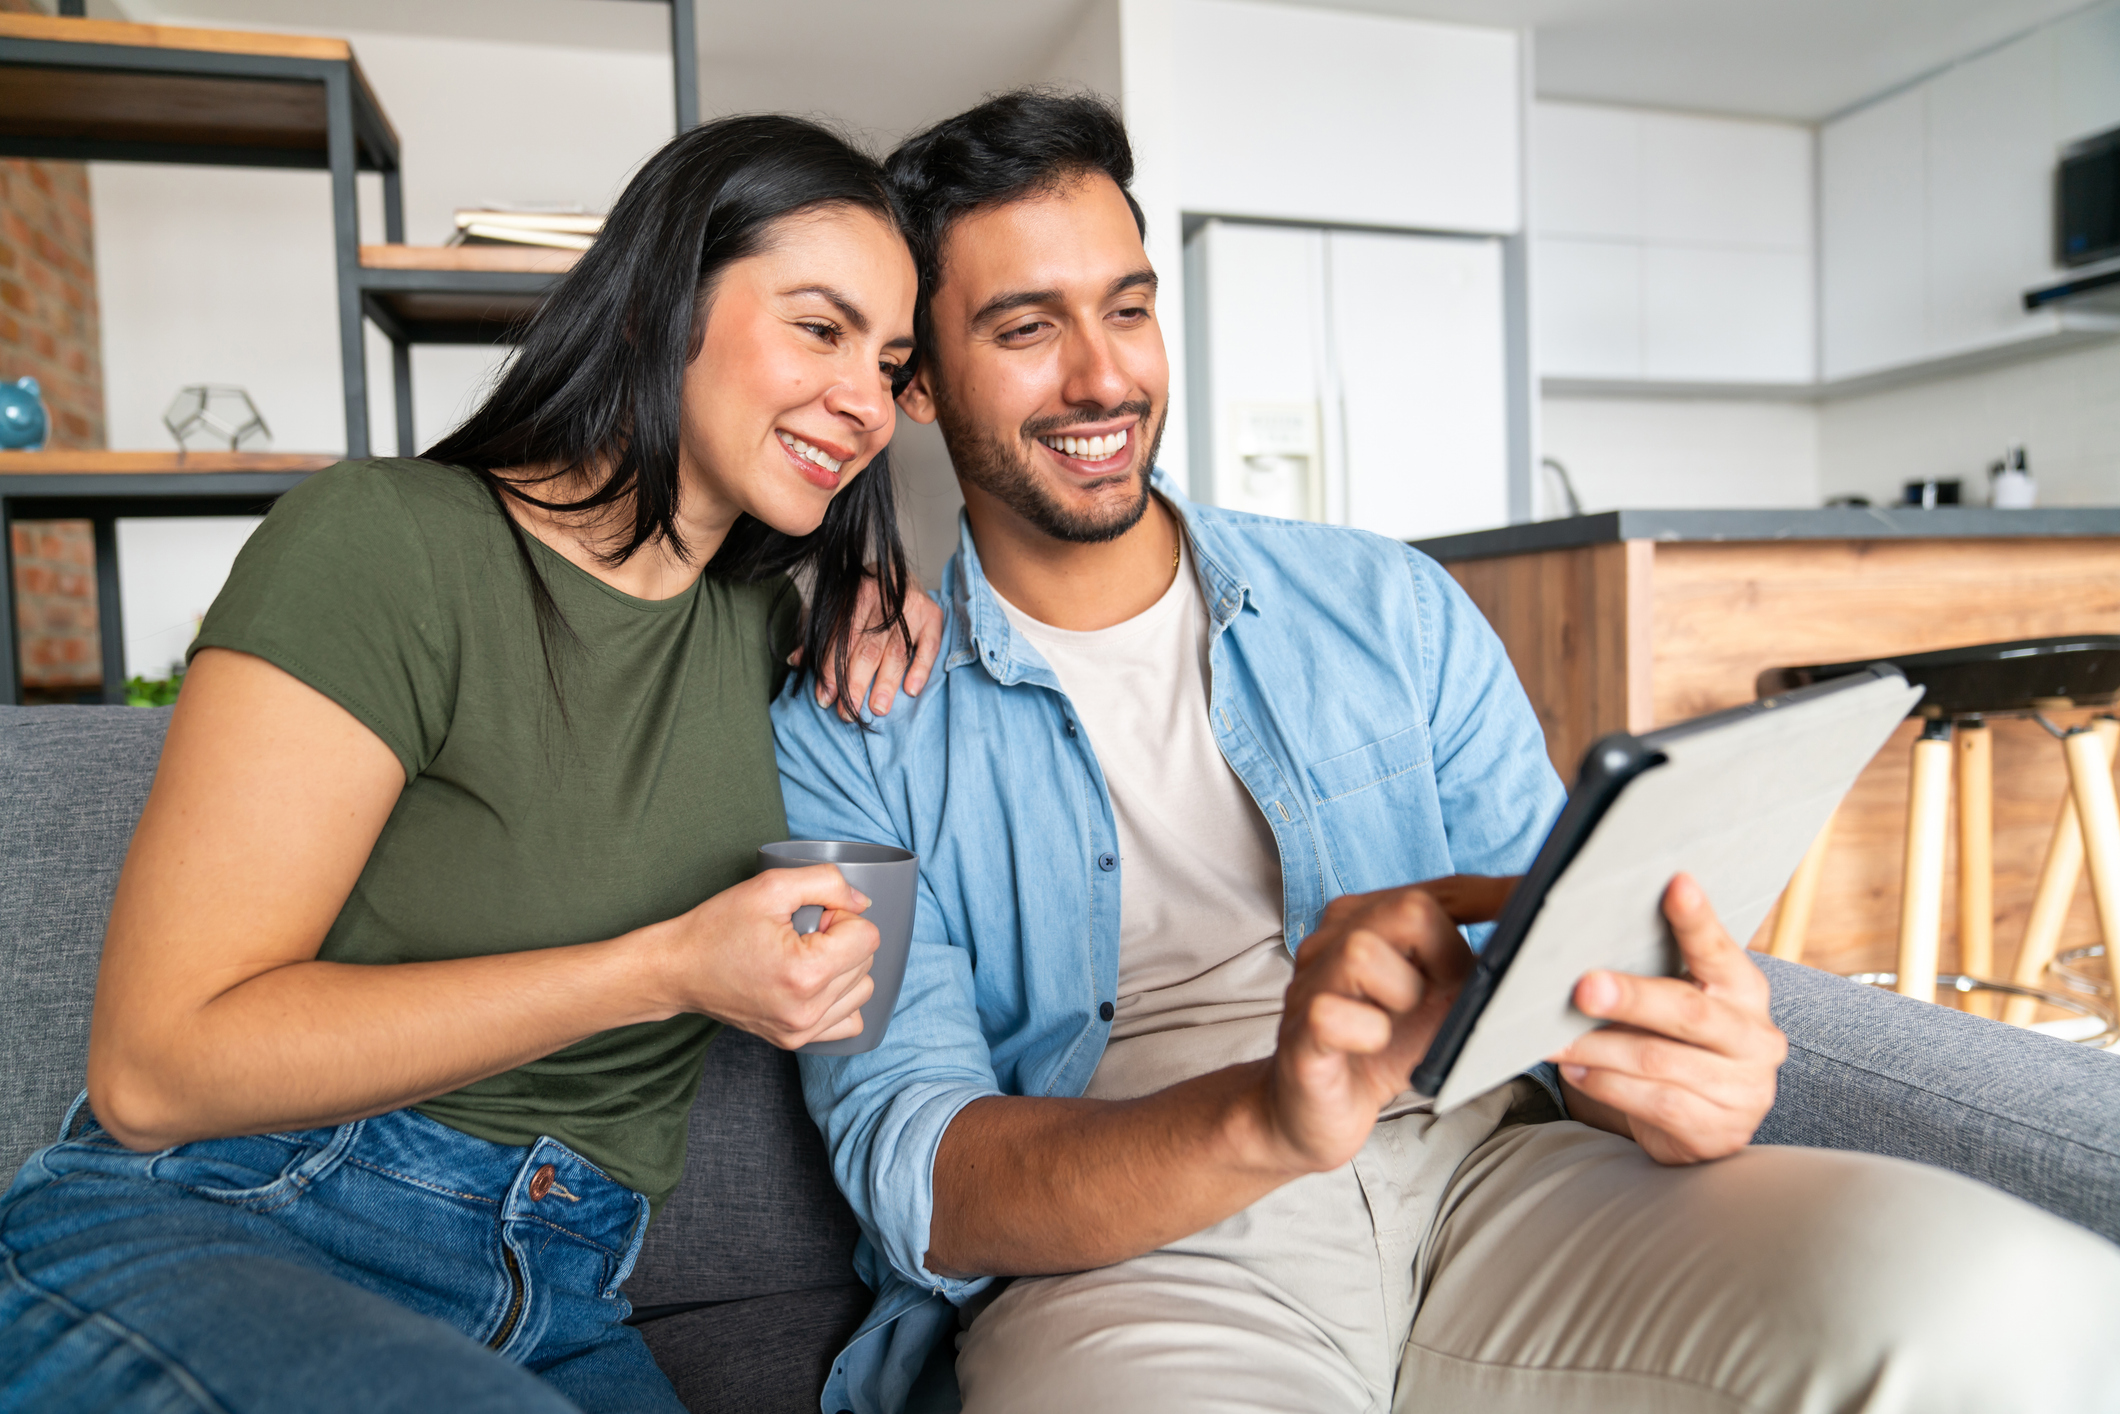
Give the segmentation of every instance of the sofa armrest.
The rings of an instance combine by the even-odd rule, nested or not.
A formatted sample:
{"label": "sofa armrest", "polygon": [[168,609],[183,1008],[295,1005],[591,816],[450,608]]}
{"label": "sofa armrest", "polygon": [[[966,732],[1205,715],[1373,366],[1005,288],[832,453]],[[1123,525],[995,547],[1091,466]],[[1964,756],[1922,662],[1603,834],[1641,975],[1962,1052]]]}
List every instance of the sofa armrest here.
{"label": "sofa armrest", "polygon": [[1754,954],[1772,987],[1773,1018],[1789,1038],[1790,1055],[1780,1074],[1778,1098],[1754,1142],[1864,1151],[1953,1169],[2120,1242],[2120,1056],[1853,983],[1822,971]]}

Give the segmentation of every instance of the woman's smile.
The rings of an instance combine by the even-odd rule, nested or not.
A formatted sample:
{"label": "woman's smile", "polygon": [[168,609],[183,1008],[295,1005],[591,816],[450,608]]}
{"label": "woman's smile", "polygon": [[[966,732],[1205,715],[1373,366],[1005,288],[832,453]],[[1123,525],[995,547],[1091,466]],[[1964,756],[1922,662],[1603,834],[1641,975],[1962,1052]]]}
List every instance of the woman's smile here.
{"label": "woman's smile", "polygon": [[803,478],[824,490],[835,491],[840,486],[842,467],[855,453],[834,444],[812,441],[783,429],[776,429],[775,434],[785,454]]}

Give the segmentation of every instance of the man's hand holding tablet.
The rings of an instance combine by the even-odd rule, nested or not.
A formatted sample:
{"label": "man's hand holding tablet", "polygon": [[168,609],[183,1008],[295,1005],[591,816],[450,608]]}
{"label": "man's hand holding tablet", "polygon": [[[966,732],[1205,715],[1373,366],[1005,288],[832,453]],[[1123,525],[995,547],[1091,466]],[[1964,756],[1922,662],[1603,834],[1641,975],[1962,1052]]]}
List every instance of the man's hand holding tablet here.
{"label": "man's hand holding tablet", "polygon": [[[1476,961],[1459,926],[1496,919],[1517,879],[1455,876],[1333,901],[1322,924],[1300,947],[1269,1087],[1268,1120],[1301,1168],[1329,1168],[1350,1159],[1436,1034]],[[1585,1014],[1609,1023],[1549,1057],[1562,1065],[1563,1092],[1573,1119],[1634,1139],[1658,1162],[1681,1165],[1720,1157],[1744,1147],[1772,1105],[1786,1042],[1769,1017],[1767,981],[1731,938],[1697,884],[1682,874],[1667,889],[1663,904],[1690,976],[1658,978],[1597,969],[1576,983],[1575,1003]]]}
{"label": "man's hand holding tablet", "polygon": [[1697,883],[1681,873],[1664,892],[1663,905],[1689,976],[1661,979],[1602,969],[1588,973],[1575,985],[1574,1005],[1586,1015],[1608,1023],[1547,1058],[1560,1065],[1564,1095],[1572,1118],[1632,1138],[1660,1164],[1687,1164],[1721,1157],[1745,1147],[1775,1101],[1777,1071],[1788,1053],[1785,1038],[1769,1017],[1769,983],[1720,922]]}

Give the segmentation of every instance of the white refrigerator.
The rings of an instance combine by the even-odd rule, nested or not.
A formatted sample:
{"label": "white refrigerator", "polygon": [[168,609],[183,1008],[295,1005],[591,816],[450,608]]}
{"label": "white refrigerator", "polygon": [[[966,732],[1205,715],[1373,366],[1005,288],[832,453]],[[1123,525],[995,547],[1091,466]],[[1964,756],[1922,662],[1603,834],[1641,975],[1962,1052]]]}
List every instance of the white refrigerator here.
{"label": "white refrigerator", "polygon": [[1335,230],[1210,219],[1186,243],[1188,387],[1191,494],[1198,500],[1234,509],[1355,526],[1404,540],[1501,526],[1508,522],[1509,430],[1503,249],[1499,239]]}

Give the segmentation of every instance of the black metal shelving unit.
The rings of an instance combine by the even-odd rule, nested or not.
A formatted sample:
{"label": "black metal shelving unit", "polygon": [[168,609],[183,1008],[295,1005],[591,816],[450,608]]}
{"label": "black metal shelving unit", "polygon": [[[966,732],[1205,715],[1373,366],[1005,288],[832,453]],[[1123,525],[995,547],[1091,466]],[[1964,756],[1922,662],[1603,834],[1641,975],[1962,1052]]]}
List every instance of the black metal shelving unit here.
{"label": "black metal shelving unit", "polygon": [[[361,258],[356,176],[371,171],[383,180],[385,242],[404,246],[399,140],[347,43],[335,39],[138,25],[84,18],[84,0],[60,0],[60,16],[0,14],[0,156],[65,161],[117,161],[321,170],[330,172],[340,348],[348,458],[371,455],[364,324],[372,319],[393,344],[399,451],[413,453],[410,348],[416,344],[506,343],[561,273],[363,266]],[[20,467],[0,477],[0,704],[20,701],[20,667],[13,608],[13,565],[6,527],[15,519],[88,519],[95,526],[105,701],[124,701],[115,524],[120,517],[257,514],[311,472],[278,470],[40,473]],[[648,0],[670,7],[675,125],[683,132],[699,120],[694,0]],[[267,457],[275,465],[302,458]]]}
{"label": "black metal shelving unit", "polygon": [[341,361],[350,455],[367,455],[367,396],[359,294],[357,172],[376,171],[383,179],[386,239],[403,240],[399,140],[344,42],[259,35],[248,48],[235,48],[219,31],[183,31],[69,17],[10,16],[0,35],[0,156],[69,161],[118,161],[329,170],[331,182]]}
{"label": "black metal shelving unit", "polygon": [[[560,276],[491,271],[373,269],[362,266],[355,175],[367,170],[383,177],[385,242],[404,241],[399,140],[344,41],[151,27],[79,18],[83,0],[65,0],[61,17],[5,16],[0,31],[0,156],[72,161],[123,161],[329,170],[331,181],[342,382],[348,457],[372,454],[363,322],[372,319],[393,344],[399,452],[411,452],[410,347],[419,343],[498,343]],[[696,124],[699,115],[694,0],[648,0],[670,8],[675,119],[680,132]],[[395,307],[415,294],[448,314],[408,320]]]}
{"label": "black metal shelving unit", "polygon": [[31,472],[0,475],[0,577],[0,705],[21,702],[21,665],[16,637],[11,529],[15,520],[87,520],[93,525],[103,702],[122,704],[125,700],[124,642],[115,529],[118,518],[262,515],[276,498],[305,479],[310,471],[201,471],[128,473]]}

